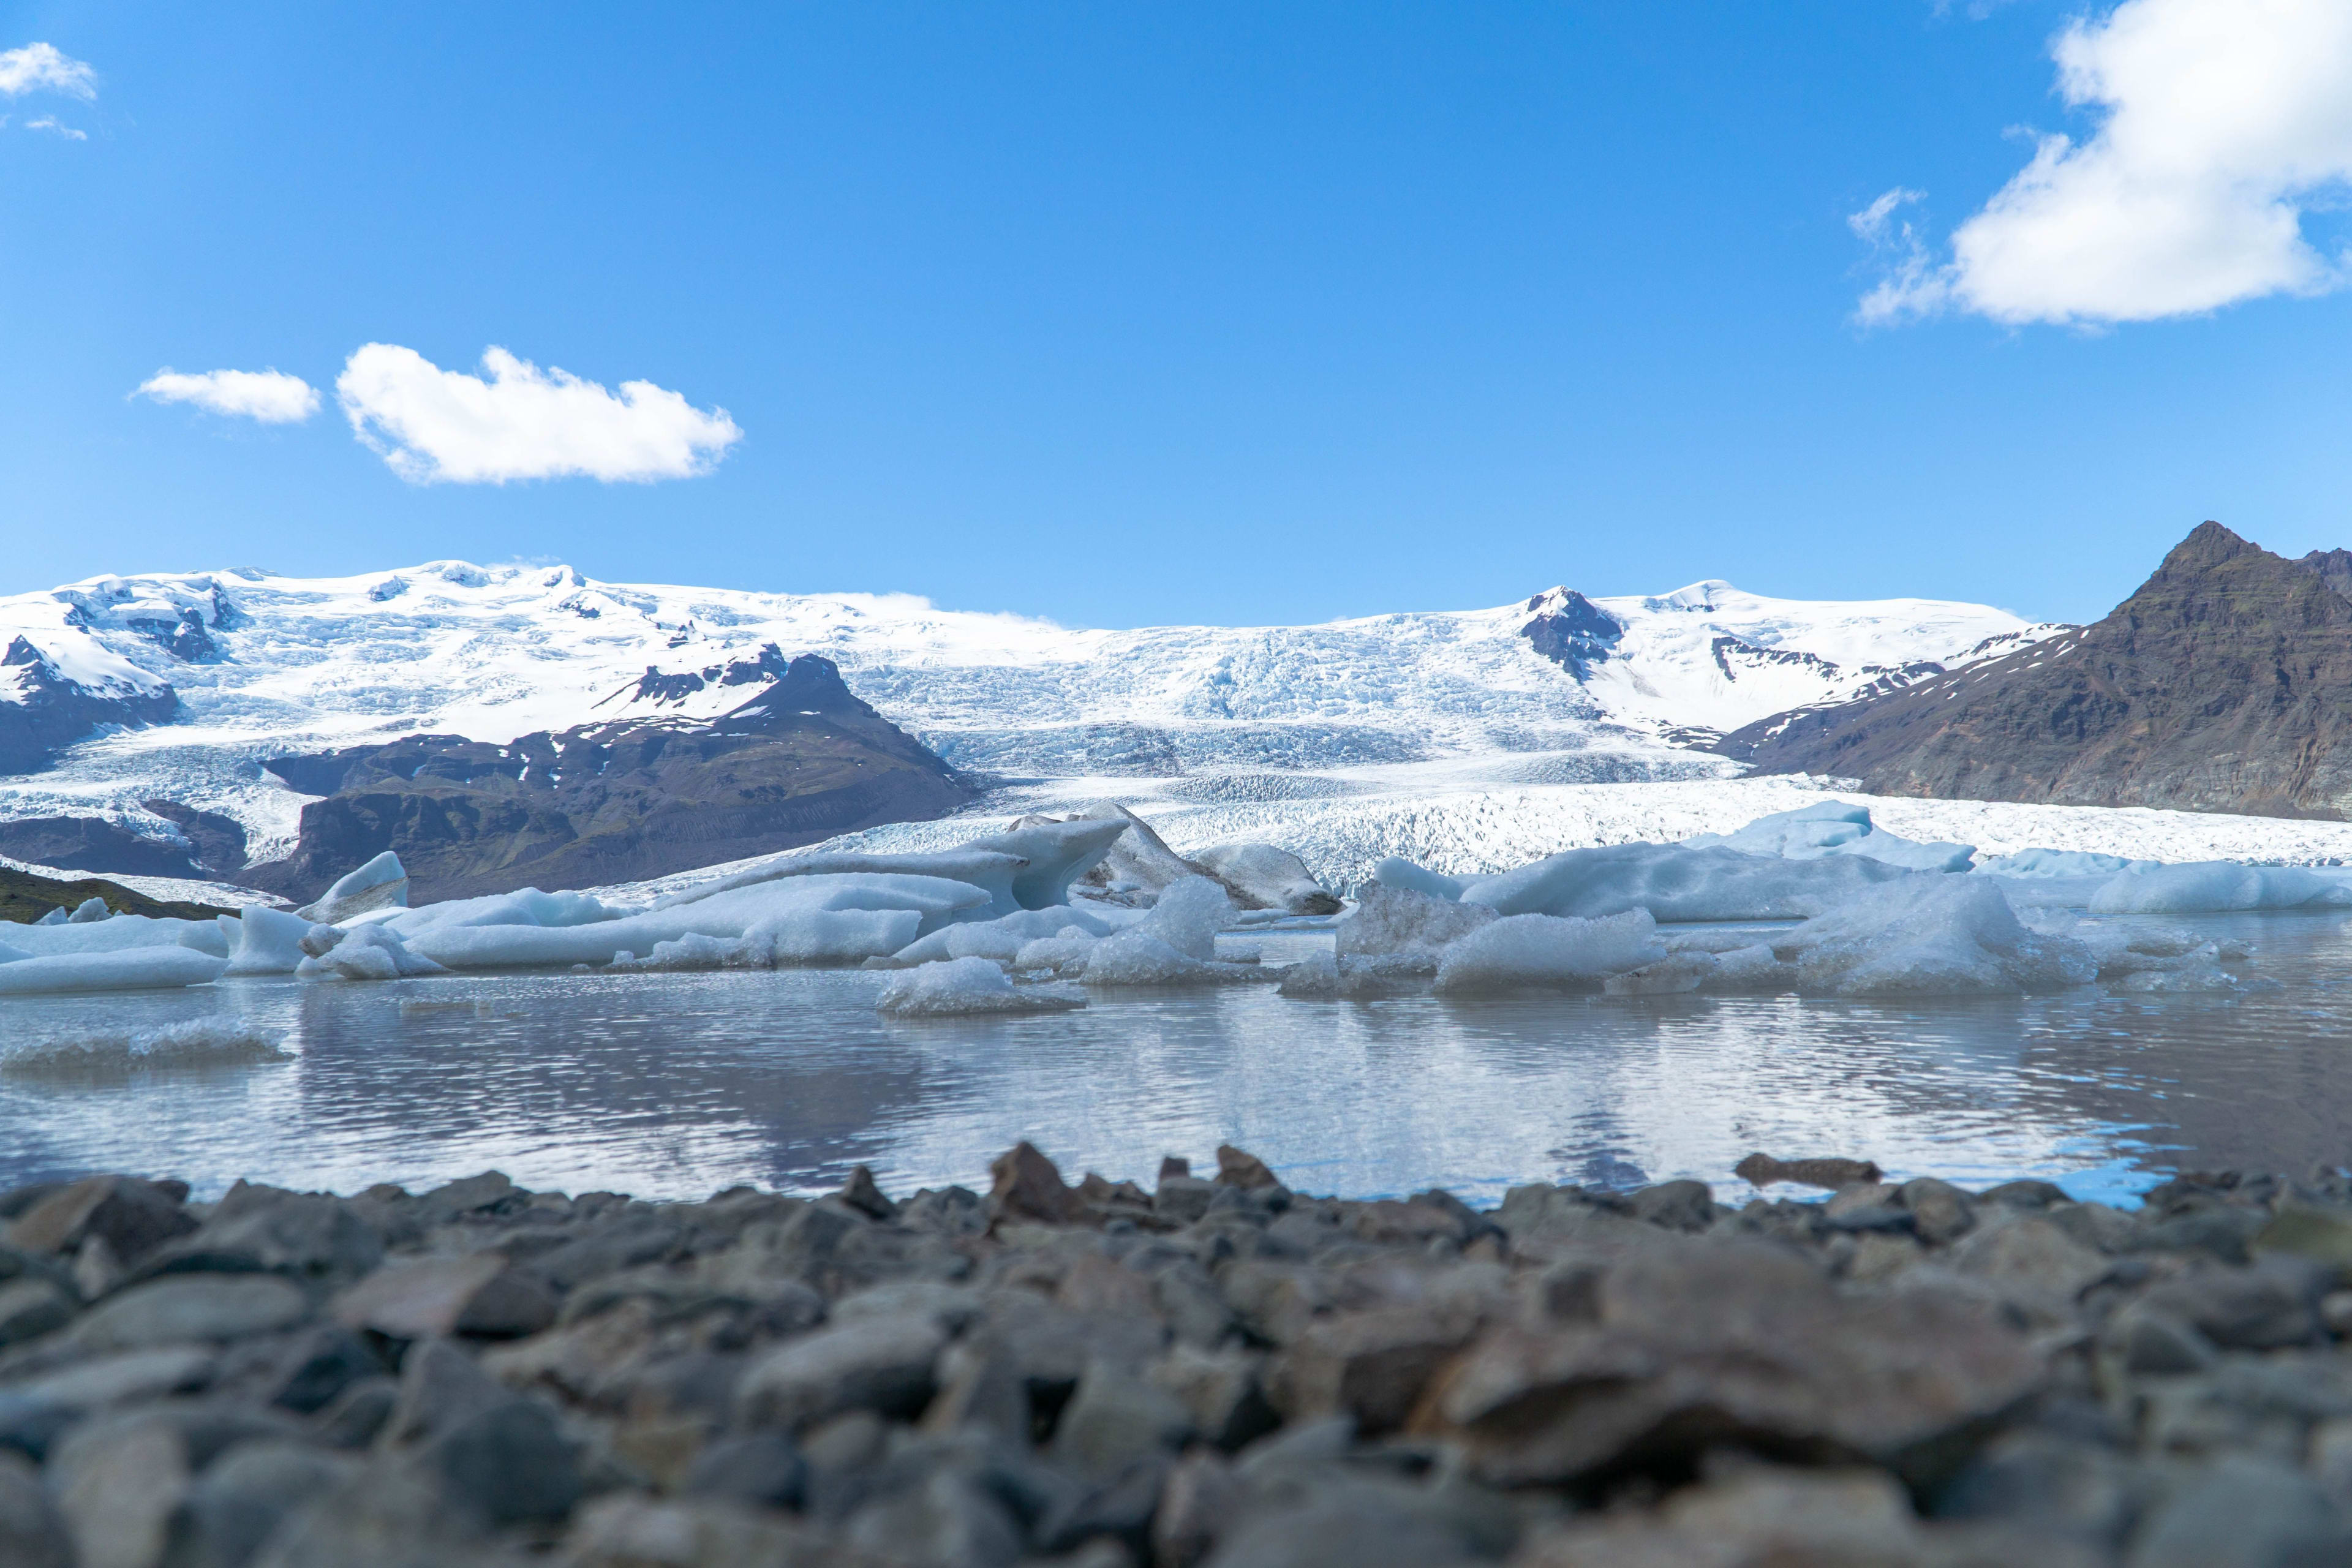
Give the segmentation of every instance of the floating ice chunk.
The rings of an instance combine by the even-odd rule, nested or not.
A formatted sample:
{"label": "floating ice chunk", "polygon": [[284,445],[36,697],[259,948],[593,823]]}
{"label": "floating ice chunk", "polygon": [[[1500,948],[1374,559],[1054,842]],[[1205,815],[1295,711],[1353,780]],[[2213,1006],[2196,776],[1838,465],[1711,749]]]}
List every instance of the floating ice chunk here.
{"label": "floating ice chunk", "polygon": [[[1594,919],[1643,908],[1658,921],[1709,921],[1800,918],[1834,905],[1867,887],[1917,874],[1867,857],[1834,856],[1800,861],[1714,847],[1633,843],[1565,852],[1497,875],[1464,881],[1459,898],[1510,915],[1538,913]],[[1401,887],[1387,869],[1397,862],[1382,862],[1380,881]]]}
{"label": "floating ice chunk", "polygon": [[32,924],[45,927],[68,923],[70,919],[68,911],[61,906],[51,909]]}
{"label": "floating ice chunk", "polygon": [[240,1022],[194,1019],[141,1031],[108,1031],[37,1038],[0,1047],[0,1073],[31,1076],[105,1079],[125,1077],[138,1072],[203,1068],[291,1060],[280,1036]]}
{"label": "floating ice chunk", "polygon": [[2108,877],[2122,871],[2153,868],[2161,862],[2082,851],[2031,847],[2009,855],[1986,858],[1976,865],[1976,873],[2019,879]]}
{"label": "floating ice chunk", "polygon": [[1471,879],[1450,877],[1433,871],[1402,857],[1391,856],[1380,860],[1374,868],[1373,879],[1381,885],[1451,901],[1459,900]]}
{"label": "floating ice chunk", "polygon": [[381,924],[364,924],[352,930],[323,954],[304,958],[294,972],[301,977],[328,977],[350,980],[388,980],[401,977],[445,973],[443,966],[409,950],[395,933]]}
{"label": "floating ice chunk", "polygon": [[926,877],[964,882],[989,893],[989,913],[1000,917],[1022,909],[1013,894],[1013,879],[1029,864],[1022,856],[990,850],[957,849],[940,852],[893,855],[856,852],[792,853],[743,871],[656,900],[649,908],[658,911],[694,903],[745,887],[795,877],[861,874]]}
{"label": "floating ice chunk", "polygon": [[1625,996],[1688,994],[1699,990],[1706,981],[1712,979],[1717,965],[1714,953],[1688,949],[1637,969],[1606,976],[1601,984],[1605,994]]}
{"label": "floating ice chunk", "polygon": [[397,907],[362,913],[358,919],[384,925],[408,942],[428,931],[472,927],[517,926],[560,928],[594,924],[621,918],[630,912],[582,892],[544,892],[533,887],[510,892],[444,901],[415,908]]}
{"label": "floating ice chunk", "polygon": [[1783,960],[1769,943],[1759,943],[1716,952],[1713,968],[1701,982],[1701,989],[1713,993],[1783,993],[1799,988],[1800,969],[1795,962]]}
{"label": "floating ice chunk", "polygon": [[1070,883],[1099,864],[1129,825],[1126,819],[1100,820],[1083,818],[1066,821],[1024,816],[1003,833],[974,839],[958,847],[964,851],[991,851],[1021,857],[1029,863],[1012,879],[1010,892],[1022,909],[1041,910],[1068,903]]}
{"label": "floating ice chunk", "polygon": [[112,911],[102,898],[93,896],[76,907],[68,918],[68,923],[80,924],[102,921],[111,918]]}
{"label": "floating ice chunk", "polygon": [[1224,889],[1207,877],[1190,876],[1164,888],[1149,917],[1133,929],[1150,933],[1186,957],[1205,962],[1215,960],[1215,935],[1233,923],[1236,910]]}
{"label": "floating ice chunk", "polygon": [[1681,842],[1691,847],[1718,847],[1792,859],[1814,859],[1832,855],[1857,855],[1916,870],[1960,872],[1969,870],[1975,852],[1974,847],[1946,842],[1919,843],[1875,827],[1867,806],[1832,799],[1791,811],[1768,815],[1728,835],[1698,835]]}
{"label": "floating ice chunk", "polygon": [[37,956],[107,952],[150,947],[180,947],[184,934],[196,925],[213,929],[214,922],[123,914],[101,921],[79,923],[36,924],[7,927],[7,941]]}
{"label": "floating ice chunk", "polygon": [[1364,887],[1356,910],[1335,926],[1335,950],[1339,956],[1396,955],[1414,962],[1424,973],[1435,972],[1439,950],[1499,917],[1486,905],[1458,903],[1423,891],[1376,882]]}
{"label": "floating ice chunk", "polygon": [[1049,971],[1064,978],[1076,978],[1083,973],[1088,956],[1101,939],[1072,926],[1051,937],[1034,939],[1024,943],[1013,956],[1013,968],[1017,973]]}
{"label": "floating ice chunk", "polygon": [[648,952],[657,942],[677,940],[689,933],[739,939],[760,922],[803,911],[896,910],[916,914],[915,936],[989,904],[989,894],[971,884],[916,875],[815,875],[765,880],[692,902],[623,917],[555,927],[524,924],[435,926],[409,938],[413,950],[451,968],[472,968],[612,963],[620,952]]}
{"label": "floating ice chunk", "polygon": [[176,936],[175,945],[225,959],[230,957],[233,946],[232,938],[223,930],[224,924],[234,925],[235,921],[227,917],[216,917],[213,921],[190,921]]}
{"label": "floating ice chunk", "polygon": [[744,942],[764,945],[770,966],[810,966],[854,964],[898,951],[913,939],[924,917],[912,910],[845,910],[795,909],[763,919],[746,930]]}
{"label": "floating ice chunk", "polygon": [[337,880],[317,902],[296,912],[321,923],[339,923],[367,911],[406,906],[408,895],[408,876],[394,852],[386,849]]}
{"label": "floating ice chunk", "polygon": [[1213,847],[1198,851],[1192,858],[1213,875],[1258,906],[1302,916],[1337,914],[1343,909],[1343,901],[1317,881],[1303,861],[1289,852],[1264,843],[1244,843]]}
{"label": "floating ice chunk", "polygon": [[301,950],[301,941],[316,927],[299,914],[287,914],[284,910],[265,910],[259,905],[247,905],[238,915],[223,922],[237,928],[237,941],[228,955],[228,973],[235,975],[290,975],[309,955]]}
{"label": "floating ice chunk", "polygon": [[879,1010],[898,1016],[1027,1013],[1067,1010],[1087,1005],[1083,994],[1055,985],[1014,985],[996,963],[976,956],[924,963],[895,979],[884,991],[877,1004]]}
{"label": "floating ice chunk", "polygon": [[0,964],[28,959],[34,956],[29,951],[0,942]]}
{"label": "floating ice chunk", "polygon": [[2087,946],[2067,936],[2037,933],[2022,924],[1994,883],[1970,877],[1916,877],[1861,892],[1846,903],[1774,940],[1773,947],[1798,954],[1800,989],[1810,994],[1853,995],[2033,993],[2057,991],[2095,979],[2096,962]]}
{"label": "floating ice chunk", "polygon": [[1200,960],[1172,945],[1147,923],[1097,941],[1087,952],[1082,977],[1088,985],[1146,986],[1212,984],[1271,978],[1274,973],[1257,965]]}
{"label": "floating ice chunk", "polygon": [[1022,910],[991,921],[964,922],[947,926],[912,942],[891,955],[902,966],[961,957],[981,957],[1003,962],[1013,961],[1025,942],[1055,937],[1072,928],[1087,936],[1107,936],[1110,927],[1068,905],[1035,910]]}
{"label": "floating ice chunk", "polygon": [[2302,868],[2249,866],[2228,861],[2150,866],[2124,871],[2108,879],[2091,896],[2088,908],[2095,914],[2212,912],[2331,906],[2352,903],[2352,886]]}
{"label": "floating ice chunk", "polygon": [[1124,806],[1101,801],[1077,814],[1082,819],[1123,822],[1128,829],[1113,840],[1101,863],[1087,877],[1113,889],[1151,895],[1184,878],[1197,874],[1197,868],[1175,853],[1149,824]]}
{"label": "floating ice chunk", "polygon": [[41,993],[173,988],[206,984],[218,978],[227,967],[224,960],[173,945],[139,947],[121,950],[39,955],[0,964],[0,995]]}
{"label": "floating ice chunk", "polygon": [[1605,977],[1658,963],[1668,955],[1647,910],[1635,910],[1596,920],[1534,914],[1507,916],[1483,926],[1444,950],[1434,986],[1439,994],[1454,995],[1538,986],[1592,986]]}
{"label": "floating ice chunk", "polygon": [[727,968],[771,968],[767,949],[748,937],[732,939],[711,937],[690,932],[678,939],[656,942],[646,957],[616,956],[610,969],[635,972],[708,971]]}

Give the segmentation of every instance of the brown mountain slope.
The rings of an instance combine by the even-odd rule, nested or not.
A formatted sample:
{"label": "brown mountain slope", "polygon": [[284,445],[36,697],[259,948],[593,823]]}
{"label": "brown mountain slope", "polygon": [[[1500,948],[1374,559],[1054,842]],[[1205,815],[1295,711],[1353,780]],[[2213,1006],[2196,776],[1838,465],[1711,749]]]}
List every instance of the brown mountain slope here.
{"label": "brown mountain slope", "polygon": [[385,848],[398,852],[416,902],[537,887],[551,890],[634,880],[789,848],[879,823],[935,818],[968,802],[974,793],[935,755],[849,692],[831,661],[812,655],[773,663],[778,675],[730,712],[709,721],[667,719],[617,721],[527,735],[504,747],[453,736],[412,736],[388,744],[274,761],[267,765],[302,792],[327,795],[304,807],[298,848],[288,860],[242,870],[239,880],[306,900]]}
{"label": "brown mountain slope", "polygon": [[1752,762],[1762,773],[1803,772],[1856,777],[1876,794],[2178,808],[2343,819],[2352,808],[2352,605],[2340,552],[2286,561],[2209,521],[2195,529],[2137,592],[2100,622],[1999,659],[1864,701],[1775,716],[1727,736],[1717,749]]}

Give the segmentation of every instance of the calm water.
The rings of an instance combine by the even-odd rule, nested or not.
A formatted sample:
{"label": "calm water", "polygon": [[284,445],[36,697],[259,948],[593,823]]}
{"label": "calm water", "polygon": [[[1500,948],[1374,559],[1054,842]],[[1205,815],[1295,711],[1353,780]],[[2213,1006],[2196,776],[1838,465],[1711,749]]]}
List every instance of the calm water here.
{"label": "calm water", "polygon": [[1262,986],[1103,998],[1084,1012],[1025,1018],[893,1023],[872,1010],[885,977],[859,973],[453,976],[381,984],[246,981],[182,992],[0,1002],[0,1041],[222,1017],[283,1032],[294,1062],[89,1082],[0,1075],[0,1186],[108,1168],[181,1176],[211,1195],[242,1174],[289,1186],[349,1191],[383,1180],[418,1187],[495,1165],[528,1186],[696,1197],[740,1182],[800,1192],[831,1188],[855,1163],[871,1163],[888,1189],[984,1181],[989,1157],[1027,1136],[1065,1165],[1150,1182],[1163,1151],[1205,1160],[1222,1141],[1253,1149],[1301,1189],[1369,1195],[1440,1185],[1478,1200],[1534,1179],[1623,1184],[1695,1175],[1738,1196],[1729,1168],[1748,1151],[1871,1156],[1893,1172],[1983,1183],[2027,1173],[2059,1180],[2081,1195],[2121,1196],[2182,1167],[2305,1168],[2352,1161],[2352,921],[2340,914],[2194,917],[2177,923],[2258,944],[2254,971],[2283,988],[2234,999],[2152,995],[1865,1005],[1765,998],[1290,1001]]}

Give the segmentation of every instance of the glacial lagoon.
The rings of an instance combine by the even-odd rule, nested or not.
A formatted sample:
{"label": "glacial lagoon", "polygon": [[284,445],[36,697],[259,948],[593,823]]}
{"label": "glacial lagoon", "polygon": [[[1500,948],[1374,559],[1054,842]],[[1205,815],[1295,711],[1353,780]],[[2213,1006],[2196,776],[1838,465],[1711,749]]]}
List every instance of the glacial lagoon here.
{"label": "glacial lagoon", "polygon": [[[2207,915],[2164,921],[2255,944],[2246,994],[2105,994],[1858,1003],[1774,996],[1609,997],[1534,994],[1467,1002],[1411,994],[1368,1002],[1290,1000],[1263,984],[1166,993],[1100,993],[1084,1012],[895,1022],[872,1006],[888,975],[854,971],[461,974],[371,984],[256,978],[172,992],[13,999],[0,1005],[0,1044],[148,1029],[200,1018],[282,1038],[287,1062],[115,1075],[0,1073],[0,1187],[105,1169],[177,1175],[212,1196],[240,1176],[296,1188],[350,1191],[383,1180],[418,1188],[494,1166],[528,1186],[688,1199],[740,1183],[803,1193],[829,1189],[862,1162],[891,1190],[984,1182],[988,1159],[1024,1136],[1076,1171],[1150,1181],[1161,1151],[1202,1160],[1227,1141],[1255,1151],[1299,1189],[1370,1196],[1441,1186],[1483,1204],[1529,1180],[1626,1186],[1687,1175],[1739,1196],[1730,1168],[1748,1151],[1866,1155],[1898,1175],[1934,1174],[1969,1185],[2034,1175],[2112,1202],[2185,1168],[2305,1169],[2352,1158],[2352,912]],[[1223,942],[1278,963],[1328,939],[1305,933]]]}

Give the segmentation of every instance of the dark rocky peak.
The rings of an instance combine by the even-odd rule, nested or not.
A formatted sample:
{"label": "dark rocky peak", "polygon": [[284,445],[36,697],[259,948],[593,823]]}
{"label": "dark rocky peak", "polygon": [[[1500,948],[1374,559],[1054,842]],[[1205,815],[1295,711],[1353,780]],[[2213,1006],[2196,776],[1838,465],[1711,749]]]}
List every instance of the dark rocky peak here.
{"label": "dark rocky peak", "polygon": [[[1793,666],[1816,670],[1826,676],[1834,676],[1840,667],[1810,652],[1765,647],[1734,636],[1723,635],[1711,639],[1710,651],[1713,661],[1727,679],[1737,680],[1739,675],[1734,664],[1751,669]],[[1940,672],[1941,666],[1933,666],[1934,670]]]}
{"label": "dark rocky peak", "polygon": [[155,616],[128,616],[123,625],[152,641],[175,658],[186,662],[214,662],[225,656],[201,613],[194,606],[184,608],[176,620]]}
{"label": "dark rocky peak", "polygon": [[1530,598],[1527,607],[1534,616],[1519,629],[1537,653],[1567,668],[1579,679],[1585,679],[1591,666],[1607,660],[1625,627],[1580,593],[1561,586]]}
{"label": "dark rocky peak", "polygon": [[641,679],[605,701],[619,700],[625,705],[641,701],[661,704],[678,702],[711,686],[735,686],[784,679],[792,667],[775,643],[767,643],[751,657],[706,666],[698,670],[665,672],[656,666],[648,666]]}
{"label": "dark rocky peak", "polygon": [[36,647],[21,634],[12,639],[4,655],[0,655],[0,666],[10,667],[39,666],[49,679],[57,679],[55,668],[41,650]]}
{"label": "dark rocky peak", "polygon": [[2292,563],[2314,574],[2341,595],[2352,600],[2352,550],[2339,548],[2327,551],[2313,551]]}
{"label": "dark rocky peak", "polygon": [[2209,520],[2200,523],[2163,559],[2150,583],[2168,577],[2198,574],[2248,554],[2269,553],[2216,521]]}

